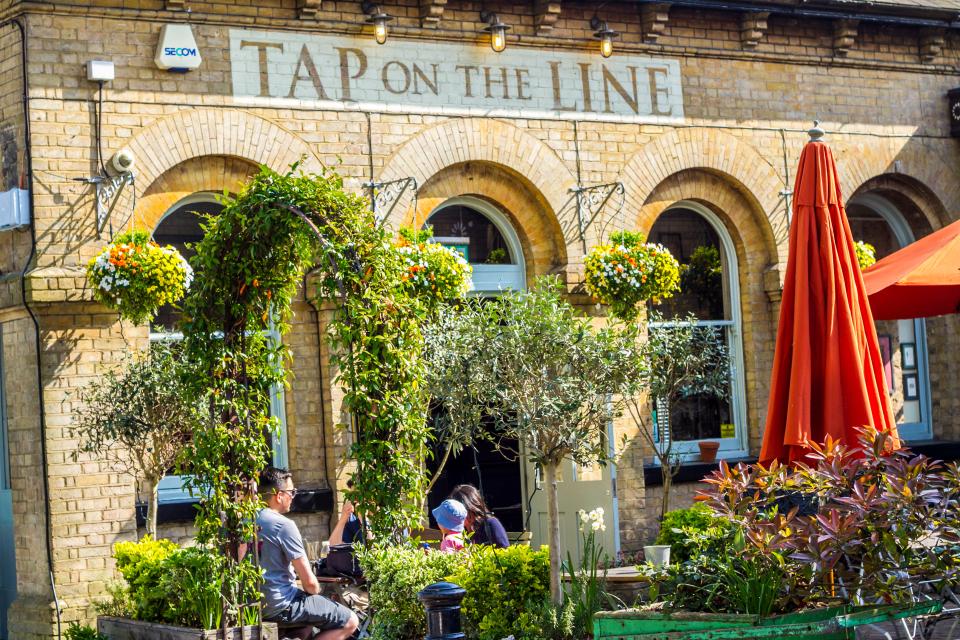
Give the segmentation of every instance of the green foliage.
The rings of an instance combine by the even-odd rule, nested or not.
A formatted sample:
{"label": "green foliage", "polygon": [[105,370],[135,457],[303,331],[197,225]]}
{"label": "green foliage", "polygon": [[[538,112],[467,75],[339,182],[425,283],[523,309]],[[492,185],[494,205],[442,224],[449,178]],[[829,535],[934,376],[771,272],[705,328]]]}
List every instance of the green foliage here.
{"label": "green foliage", "polygon": [[469,555],[469,562],[449,579],[467,591],[462,605],[467,627],[478,640],[500,640],[511,634],[518,640],[532,640],[541,638],[537,608],[549,595],[549,552],[545,549],[534,551],[523,545],[503,549],[480,546],[474,548]]}
{"label": "green foliage", "polygon": [[595,246],[585,258],[585,285],[588,292],[604,304],[608,305],[613,316],[626,321],[633,321],[639,312],[641,303],[650,300],[656,303],[673,295],[680,287],[680,265],[666,247],[659,244],[645,243],[643,234],[625,231],[611,234],[611,244]]}
{"label": "green foliage", "polygon": [[710,313],[710,317],[715,317],[723,312],[722,302],[723,298],[722,265],[719,251],[715,246],[703,245],[696,248],[691,255],[687,263],[681,267],[680,286],[682,292],[694,294],[700,304],[706,305]]}
{"label": "green foliage", "polygon": [[[126,542],[114,544],[114,555],[118,568],[127,586],[117,585],[110,588],[111,600],[98,606],[98,611],[104,615],[128,616],[136,619],[204,629],[219,628],[222,618],[221,593],[226,557],[204,546],[181,548],[169,540],[154,540],[146,536],[138,542]],[[256,599],[260,596],[257,592],[245,594]]]}
{"label": "green foliage", "polygon": [[165,573],[164,565],[166,560],[179,550],[179,546],[168,540],[154,540],[150,536],[146,536],[138,542],[122,542],[114,545],[114,556],[117,568],[127,583],[134,616],[138,620],[159,621],[166,620],[170,594],[162,588],[161,583]]}
{"label": "green foliage", "polygon": [[509,264],[510,262],[508,252],[503,248],[496,248],[491,250],[484,262],[486,264]]}
{"label": "green foliage", "polygon": [[856,256],[860,269],[865,269],[873,265],[877,261],[876,256],[876,250],[874,246],[863,241],[857,241],[855,244],[855,250]]}
{"label": "green foliage", "polygon": [[442,581],[456,573],[469,560],[466,553],[453,554],[427,552],[411,545],[399,546],[373,546],[358,552],[359,560],[368,580],[371,607],[376,611],[372,628],[372,635],[375,640],[418,640],[426,635],[426,622],[423,607],[417,597],[418,592],[433,583]]}
{"label": "green foliage", "polygon": [[80,440],[80,451],[98,454],[110,460],[116,468],[142,481],[149,500],[147,535],[156,535],[157,485],[167,470],[174,466],[199,424],[200,407],[195,394],[185,382],[186,370],[180,358],[165,344],[152,344],[148,352],[131,357],[118,371],[108,371],[83,390],[80,398],[84,401],[72,433]]}
{"label": "green foliage", "polygon": [[572,638],[589,637],[585,635],[575,635],[575,609],[574,604],[570,599],[566,600],[560,605],[555,605],[548,598],[539,603],[530,603],[528,608],[534,627],[540,629],[538,638],[544,640],[569,640]]}
{"label": "green foliage", "polygon": [[94,628],[88,625],[82,625],[72,621],[64,633],[66,640],[108,640],[107,636],[100,633]]}
{"label": "green foliage", "polygon": [[671,546],[671,560],[675,563],[681,563],[696,555],[714,550],[709,548],[712,541],[720,541],[728,538],[733,526],[728,520],[717,518],[705,503],[695,503],[692,507],[667,512],[661,521],[660,528],[655,544]]}
{"label": "green foliage", "polygon": [[147,231],[132,231],[119,235],[95,257],[90,260],[87,266],[87,278],[92,286],[96,299],[136,324],[140,324],[152,318],[160,306],[180,300],[192,282],[192,270],[180,253],[172,246],[162,247],[151,241]]}

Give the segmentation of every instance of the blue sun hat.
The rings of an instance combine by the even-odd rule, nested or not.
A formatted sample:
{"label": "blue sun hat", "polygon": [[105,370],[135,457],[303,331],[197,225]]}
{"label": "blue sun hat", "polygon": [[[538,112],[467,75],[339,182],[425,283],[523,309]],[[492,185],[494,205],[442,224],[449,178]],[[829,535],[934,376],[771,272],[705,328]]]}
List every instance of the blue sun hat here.
{"label": "blue sun hat", "polygon": [[467,516],[467,511],[464,505],[459,501],[451,499],[447,499],[436,508],[432,510],[432,514],[440,527],[458,533],[464,531],[464,523]]}

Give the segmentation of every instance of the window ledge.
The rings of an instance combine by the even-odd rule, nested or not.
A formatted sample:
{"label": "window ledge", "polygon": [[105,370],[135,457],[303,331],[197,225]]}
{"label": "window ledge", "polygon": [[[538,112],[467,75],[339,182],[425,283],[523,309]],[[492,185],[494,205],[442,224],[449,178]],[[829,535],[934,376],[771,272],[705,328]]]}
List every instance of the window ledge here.
{"label": "window ledge", "polygon": [[[331,511],[334,506],[332,489],[326,488],[319,488],[317,489],[299,489],[290,512],[295,513],[321,513]],[[196,514],[197,500],[176,502],[161,502],[158,507],[157,520],[158,524],[193,521]],[[136,506],[136,522],[138,527],[145,527],[147,507],[146,503],[138,502]]]}

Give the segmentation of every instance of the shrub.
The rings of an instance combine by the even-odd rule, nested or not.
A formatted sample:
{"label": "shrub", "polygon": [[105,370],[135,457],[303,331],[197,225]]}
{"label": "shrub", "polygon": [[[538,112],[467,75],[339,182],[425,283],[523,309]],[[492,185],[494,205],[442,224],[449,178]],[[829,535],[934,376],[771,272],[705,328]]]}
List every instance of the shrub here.
{"label": "shrub", "polygon": [[387,546],[369,548],[358,552],[360,563],[368,580],[371,607],[376,611],[371,633],[374,640],[418,640],[426,635],[426,622],[423,608],[417,597],[418,592],[433,583],[442,581],[454,574],[467,562],[468,553],[450,554],[431,552],[412,546]]}
{"label": "shrub", "polygon": [[132,231],[118,236],[87,264],[87,276],[94,289],[95,298],[136,324],[152,319],[160,306],[180,300],[191,283],[193,275],[191,267],[175,247],[169,246],[162,247],[151,240],[148,231]]}
{"label": "shrub", "polygon": [[[223,569],[225,557],[201,547],[191,547],[182,549],[168,557],[164,563],[165,573],[161,580],[161,590],[171,597],[165,619],[180,625],[214,630],[220,626],[222,615],[221,594]],[[172,597],[178,593],[180,597]]]}
{"label": "shrub", "polygon": [[705,551],[704,544],[711,545],[710,541],[718,541],[724,539],[731,529],[731,522],[716,517],[706,504],[698,503],[689,508],[675,510],[666,513],[661,523],[655,543],[659,545],[669,545],[671,549],[671,558],[674,563],[684,562],[699,552]]}
{"label": "shrub", "polygon": [[[479,640],[500,640],[512,634],[518,640],[543,638],[540,630],[542,603],[549,598],[549,552],[545,549],[534,551],[525,546],[513,546],[505,549],[476,547],[469,556],[469,562],[459,568],[458,572],[451,577],[451,581],[465,588],[467,593],[463,601],[463,611],[467,628]],[[561,620],[565,620],[571,613],[564,611]]]}
{"label": "shrub", "polygon": [[108,640],[106,636],[100,633],[95,629],[88,625],[82,625],[72,621],[64,633],[66,640]]}
{"label": "shrub", "polygon": [[114,545],[114,556],[118,570],[127,582],[133,615],[137,619],[151,621],[163,621],[169,603],[168,592],[162,588],[161,581],[165,574],[164,561],[179,550],[179,546],[168,540],[154,540],[148,535],[138,542],[122,542]]}
{"label": "shrub", "polygon": [[585,259],[585,284],[587,291],[601,302],[609,306],[614,316],[629,321],[636,317],[641,302],[651,300],[655,303],[670,297],[679,290],[680,274],[680,265],[667,248],[659,244],[645,243],[643,234],[624,231],[611,234],[611,244],[594,247]]}

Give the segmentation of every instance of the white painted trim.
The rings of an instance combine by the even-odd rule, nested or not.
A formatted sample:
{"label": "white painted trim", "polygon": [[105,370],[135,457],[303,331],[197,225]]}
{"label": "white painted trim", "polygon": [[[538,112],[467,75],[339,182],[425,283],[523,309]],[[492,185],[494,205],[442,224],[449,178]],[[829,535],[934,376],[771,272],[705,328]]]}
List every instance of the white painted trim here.
{"label": "white painted trim", "polygon": [[522,290],[526,288],[525,262],[521,242],[509,218],[495,206],[479,198],[468,196],[459,196],[448,199],[434,209],[427,217],[425,224],[429,224],[430,217],[446,208],[454,206],[464,206],[475,210],[490,220],[502,235],[506,243],[511,264],[505,265],[488,265],[480,263],[470,263],[473,270],[473,292],[495,293],[506,289]]}
{"label": "white painted trim", "polygon": [[219,194],[212,192],[200,191],[187,196],[179,200],[174,204],[168,208],[156,223],[154,227],[151,231],[151,238],[158,227],[171,215],[184,206],[191,204],[206,203],[220,204],[216,196]]}
{"label": "white painted trim", "polygon": [[[734,438],[709,439],[720,441],[719,458],[732,458],[748,455],[748,419],[742,333],[742,319],[739,280],[739,268],[735,248],[729,233],[720,218],[712,211],[700,203],[684,200],[673,204],[662,212],[661,216],[675,210],[686,209],[698,214],[710,225],[720,239],[722,264],[730,305],[730,319],[721,321],[702,321],[703,326],[727,327],[728,331],[728,347],[730,358],[731,402],[735,431]],[[674,441],[673,451],[681,456],[684,461],[693,461],[699,458],[698,441]]]}
{"label": "white painted trim", "polygon": [[[914,340],[918,357],[917,370],[920,389],[920,398],[921,421],[917,423],[898,423],[898,431],[904,440],[923,440],[932,438],[932,400],[929,380],[928,343],[924,318],[914,319]],[[848,203],[866,207],[881,217],[889,225],[900,249],[916,241],[911,228],[898,208],[886,198],[876,193],[867,193],[852,197]]]}

